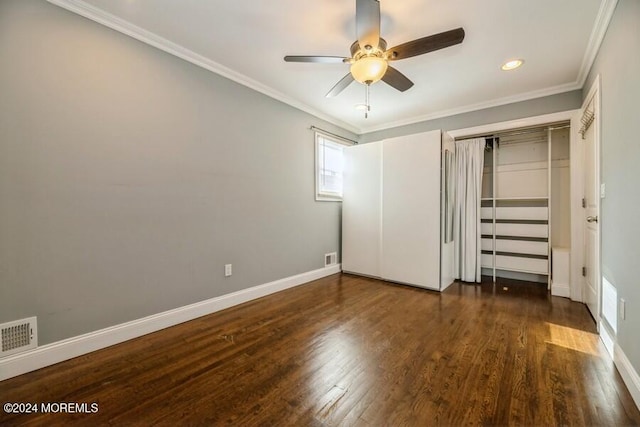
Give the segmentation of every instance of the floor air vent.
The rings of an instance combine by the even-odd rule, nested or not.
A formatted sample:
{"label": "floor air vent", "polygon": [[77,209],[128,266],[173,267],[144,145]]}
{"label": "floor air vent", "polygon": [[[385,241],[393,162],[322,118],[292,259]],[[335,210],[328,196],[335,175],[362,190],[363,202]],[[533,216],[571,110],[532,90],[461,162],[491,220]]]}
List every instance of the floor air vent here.
{"label": "floor air vent", "polygon": [[0,325],[0,357],[6,356],[38,347],[37,346],[37,317],[33,317],[6,323]]}

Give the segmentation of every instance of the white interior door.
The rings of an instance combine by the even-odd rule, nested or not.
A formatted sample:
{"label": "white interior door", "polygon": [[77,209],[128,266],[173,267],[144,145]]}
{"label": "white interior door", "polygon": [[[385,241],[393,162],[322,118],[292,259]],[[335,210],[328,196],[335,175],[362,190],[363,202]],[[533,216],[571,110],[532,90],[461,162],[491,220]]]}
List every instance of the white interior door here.
{"label": "white interior door", "polygon": [[[597,117],[584,134],[583,144],[584,148],[584,207],[585,253],[585,279],[584,300],[595,321],[599,324],[601,290],[600,269],[600,237],[599,214],[600,195],[599,168],[598,122]],[[587,105],[592,112],[597,104],[594,97]]]}
{"label": "white interior door", "polygon": [[381,273],[384,279],[437,290],[440,290],[440,173],[441,143],[440,130],[390,139],[383,141],[382,244]]}
{"label": "white interior door", "polygon": [[344,149],[343,201],[342,206],[342,267],[343,271],[361,274],[380,278],[381,211],[382,142],[376,142],[348,147]]}

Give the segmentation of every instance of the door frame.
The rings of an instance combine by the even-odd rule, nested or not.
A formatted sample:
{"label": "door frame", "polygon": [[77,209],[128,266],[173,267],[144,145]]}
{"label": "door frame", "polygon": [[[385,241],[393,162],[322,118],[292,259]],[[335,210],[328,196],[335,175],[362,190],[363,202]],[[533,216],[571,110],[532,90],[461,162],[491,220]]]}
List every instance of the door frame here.
{"label": "door frame", "polygon": [[[582,227],[582,215],[581,200],[583,196],[583,176],[584,172],[581,145],[581,138],[578,132],[582,108],[576,109],[500,122],[466,128],[451,130],[442,132],[449,138],[459,139],[525,127],[530,127],[565,121],[569,121],[571,126],[570,133],[570,165],[571,241],[570,264],[570,299],[574,301],[583,302],[583,293],[584,281],[582,276],[584,231]],[[599,87],[599,76],[595,79]],[[595,120],[600,120],[598,115]],[[597,125],[599,130],[599,121]]]}
{"label": "door frame", "polygon": [[[570,136],[571,217],[571,237],[570,298],[575,301],[584,302],[584,290],[585,282],[582,275],[582,268],[584,264],[584,217],[581,203],[584,195],[584,179],[583,150],[579,133],[581,113],[587,104],[583,103],[580,109],[572,110],[471,127],[446,131],[447,136],[454,139],[479,135],[522,127],[541,125],[561,121],[570,121],[571,125]],[[594,97],[595,119],[593,123],[597,156],[596,186],[600,187],[601,179],[601,94],[600,86],[601,76],[597,75],[585,99],[586,103]],[[599,221],[599,235],[598,239],[599,251],[597,262],[601,271],[601,226]],[[600,292],[599,311],[601,310],[602,288],[602,274],[598,274]],[[601,209],[600,203],[598,215],[600,219]]]}

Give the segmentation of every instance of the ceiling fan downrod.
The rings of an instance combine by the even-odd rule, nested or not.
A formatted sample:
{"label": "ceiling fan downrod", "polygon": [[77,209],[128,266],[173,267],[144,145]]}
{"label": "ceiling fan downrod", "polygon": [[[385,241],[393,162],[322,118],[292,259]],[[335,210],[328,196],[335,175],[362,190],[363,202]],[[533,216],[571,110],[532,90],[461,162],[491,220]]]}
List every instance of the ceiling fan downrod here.
{"label": "ceiling fan downrod", "polygon": [[381,80],[400,92],[404,92],[413,86],[413,82],[389,63],[421,55],[462,43],[466,34],[462,27],[406,42],[387,49],[387,42],[380,35],[380,0],[356,0],[356,40],[350,47],[351,57],[306,55],[288,55],[283,58],[287,62],[318,63],[336,64],[341,63],[350,65],[350,72],[337,82],[331,90],[325,96],[329,98],[334,97],[346,89],[354,80],[367,85],[365,119],[370,111],[369,94],[369,85]]}
{"label": "ceiling fan downrod", "polygon": [[369,82],[364,85],[366,86],[365,93],[365,111],[364,109],[365,119],[369,118],[368,117],[368,114],[371,108],[370,105],[370,82]]}

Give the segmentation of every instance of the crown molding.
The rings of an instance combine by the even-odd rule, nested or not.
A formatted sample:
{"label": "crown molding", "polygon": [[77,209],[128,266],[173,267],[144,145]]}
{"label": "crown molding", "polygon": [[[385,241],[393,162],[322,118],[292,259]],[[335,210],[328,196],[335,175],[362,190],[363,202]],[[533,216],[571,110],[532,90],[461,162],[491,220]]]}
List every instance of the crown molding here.
{"label": "crown molding", "polygon": [[349,131],[359,134],[361,130],[357,127],[321,112],[307,105],[272,88],[179,45],[94,6],[80,0],[46,0],[50,3],[91,20],[182,59],[191,63],[263,94]]}
{"label": "crown molding", "polygon": [[628,389],[636,406],[640,409],[640,374],[635,370],[633,365],[628,358],[620,345],[616,342],[614,345],[614,353],[613,358],[615,365],[618,369],[619,373]]}
{"label": "crown molding", "polygon": [[525,93],[460,107],[436,112],[392,122],[385,123],[371,127],[361,128],[361,135],[369,133],[417,123],[475,111],[552,95],[575,90],[583,89],[587,77],[592,67],[616,8],[618,0],[602,0],[590,36],[577,77],[574,82]]}
{"label": "crown molding", "polygon": [[488,134],[526,127],[530,127],[571,120],[580,109],[570,110],[530,117],[521,118],[512,120],[482,125],[465,128],[446,131],[449,136],[454,139],[459,139],[472,137],[476,135]]}
{"label": "crown molding", "polygon": [[50,3],[94,21],[189,62],[195,65],[217,74],[328,122],[359,135],[451,116],[557,94],[574,90],[582,89],[603,40],[617,4],[619,0],[602,0],[589,40],[576,81],[561,85],[516,95],[435,112],[368,127],[359,127],[331,116],[259,82],[153,33],[104,11],[81,0],[46,0]]}
{"label": "crown molding", "polygon": [[577,78],[574,82],[517,95],[464,106],[448,110],[444,110],[428,114],[392,122],[385,123],[375,126],[361,129],[362,134],[418,123],[424,121],[437,119],[484,109],[561,93],[584,88],[585,81],[594,62],[616,8],[618,0],[602,0],[594,23]]}
{"label": "crown molding", "polygon": [[592,29],[588,43],[576,81],[582,88],[591,69],[606,33],[618,2],[618,0],[602,0],[594,25]]}
{"label": "crown molding", "polygon": [[538,90],[532,91],[526,93],[505,97],[464,106],[413,117],[393,122],[384,123],[380,125],[362,129],[364,134],[417,123],[471,112],[529,100],[571,91],[580,89],[583,87],[576,82],[575,82]]}
{"label": "crown molding", "polygon": [[517,95],[469,105],[448,110],[444,110],[424,115],[393,122],[386,123],[368,128],[361,129],[362,134],[418,123],[423,121],[432,120],[499,106],[557,94],[574,90],[584,89],[585,82],[594,62],[616,8],[618,0],[602,0],[590,36],[577,78],[574,82]]}

